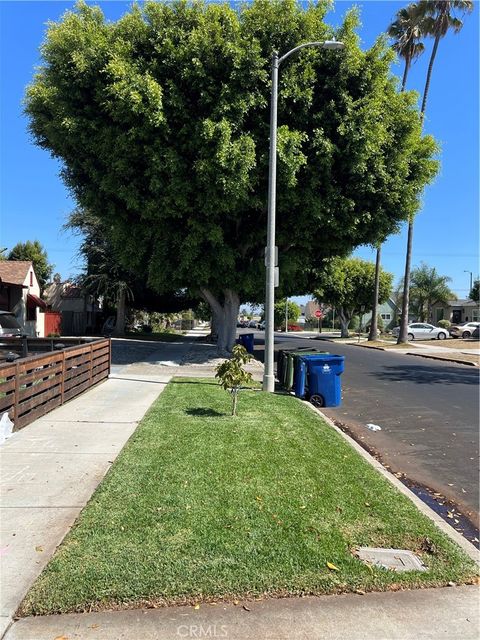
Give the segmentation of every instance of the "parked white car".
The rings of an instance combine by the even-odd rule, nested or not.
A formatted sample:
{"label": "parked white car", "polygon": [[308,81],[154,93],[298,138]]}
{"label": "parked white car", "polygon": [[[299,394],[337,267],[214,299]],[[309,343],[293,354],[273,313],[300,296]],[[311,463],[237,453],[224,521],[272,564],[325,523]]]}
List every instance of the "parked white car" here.
{"label": "parked white car", "polygon": [[[408,325],[407,331],[408,341],[417,340],[425,340],[436,339],[443,340],[448,337],[448,333],[446,329],[440,327],[436,327],[430,324],[424,323],[413,323]],[[400,331],[400,327],[395,327],[392,331],[392,336],[398,337]]]}
{"label": "parked white car", "polygon": [[468,322],[458,325],[454,325],[449,328],[449,332],[452,337],[459,338],[459,337],[466,338],[470,338],[475,330],[476,328],[480,326],[480,322]]}

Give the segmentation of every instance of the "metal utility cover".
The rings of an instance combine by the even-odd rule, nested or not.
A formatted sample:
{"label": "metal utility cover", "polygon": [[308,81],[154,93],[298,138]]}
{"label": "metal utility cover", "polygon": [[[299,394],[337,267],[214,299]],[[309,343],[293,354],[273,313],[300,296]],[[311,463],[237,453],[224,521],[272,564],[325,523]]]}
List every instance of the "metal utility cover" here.
{"label": "metal utility cover", "polygon": [[419,557],[412,552],[407,550],[362,547],[357,549],[356,554],[361,560],[369,564],[379,566],[391,570],[399,572],[412,571],[427,571],[427,569]]}

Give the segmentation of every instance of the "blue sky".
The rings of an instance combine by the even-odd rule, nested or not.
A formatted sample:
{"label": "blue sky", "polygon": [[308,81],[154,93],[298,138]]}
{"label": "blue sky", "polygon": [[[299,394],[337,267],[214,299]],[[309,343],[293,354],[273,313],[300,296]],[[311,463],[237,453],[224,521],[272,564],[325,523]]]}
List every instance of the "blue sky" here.
{"label": "blue sky", "polygon": [[[449,34],[440,44],[434,68],[426,115],[425,130],[434,135],[441,145],[441,171],[434,184],[425,191],[422,208],[415,222],[412,266],[424,261],[452,279],[451,287],[460,298],[468,296],[470,270],[476,278],[479,272],[479,16],[479,7],[476,1],[473,15],[465,16],[464,27],[459,35]],[[35,65],[39,64],[39,49],[47,20],[57,20],[74,2],[46,1],[0,0],[0,76],[1,80],[0,199],[0,248],[13,246],[16,242],[37,239],[44,245],[55,268],[65,278],[79,271],[79,261],[76,257],[78,239],[60,229],[74,205],[58,175],[60,166],[29,140],[21,104],[25,86],[31,80]],[[360,33],[364,47],[369,47],[391,21],[397,10],[408,3],[387,0],[351,2],[337,1],[327,20],[337,25],[346,10],[354,4],[360,6],[362,25]],[[403,274],[406,237],[406,229],[385,243],[382,258],[383,268],[395,274],[395,282]],[[432,43],[427,41],[427,53],[412,67],[407,87],[422,92]],[[93,3],[101,5],[108,19],[116,19],[128,9],[130,2],[111,0]],[[376,256],[370,248],[360,248],[355,254],[373,261]],[[400,76],[403,68],[400,63],[391,70]]]}

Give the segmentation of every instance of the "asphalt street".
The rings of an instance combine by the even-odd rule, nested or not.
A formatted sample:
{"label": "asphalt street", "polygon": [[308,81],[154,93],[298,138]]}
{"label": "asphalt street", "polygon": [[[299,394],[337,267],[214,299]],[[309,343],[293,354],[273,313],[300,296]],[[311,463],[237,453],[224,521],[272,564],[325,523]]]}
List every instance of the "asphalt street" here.
{"label": "asphalt street", "polygon": [[[342,376],[342,404],[339,408],[323,409],[324,413],[337,423],[346,426],[354,437],[372,451],[378,453],[383,463],[396,473],[404,473],[412,481],[424,485],[454,501],[474,522],[478,522],[479,500],[479,370],[475,367],[448,362],[420,358],[393,351],[380,351],[357,346],[276,334],[275,349],[310,346],[336,354],[345,356],[345,370]],[[256,356],[263,357],[263,332],[256,332]],[[381,427],[381,431],[371,431],[366,427],[369,422]]]}

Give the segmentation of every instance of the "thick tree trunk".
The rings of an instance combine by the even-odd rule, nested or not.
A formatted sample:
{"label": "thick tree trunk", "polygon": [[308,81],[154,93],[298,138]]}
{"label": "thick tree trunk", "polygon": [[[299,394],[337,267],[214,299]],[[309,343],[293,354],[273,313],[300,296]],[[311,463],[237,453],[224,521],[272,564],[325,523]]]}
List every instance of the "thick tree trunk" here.
{"label": "thick tree trunk", "polygon": [[379,287],[380,272],[381,252],[381,245],[379,245],[377,249],[375,272],[374,296],[372,308],[372,315],[369,334],[368,341],[373,341],[377,340],[378,336],[378,309]]}
{"label": "thick tree trunk", "polygon": [[223,305],[219,300],[209,289],[201,289],[200,291],[203,298],[210,306],[212,311],[213,321],[217,334],[217,345],[219,353],[231,352],[235,343],[236,333],[236,327],[240,304],[239,297],[237,293],[229,289],[223,290]]}
{"label": "thick tree trunk", "polygon": [[346,338],[350,337],[348,327],[351,318],[348,313],[343,307],[339,307],[337,315],[340,322],[341,334],[341,338]]}
{"label": "thick tree trunk", "polygon": [[116,323],[112,336],[123,336],[125,332],[126,301],[125,289],[119,289],[117,300]]}

